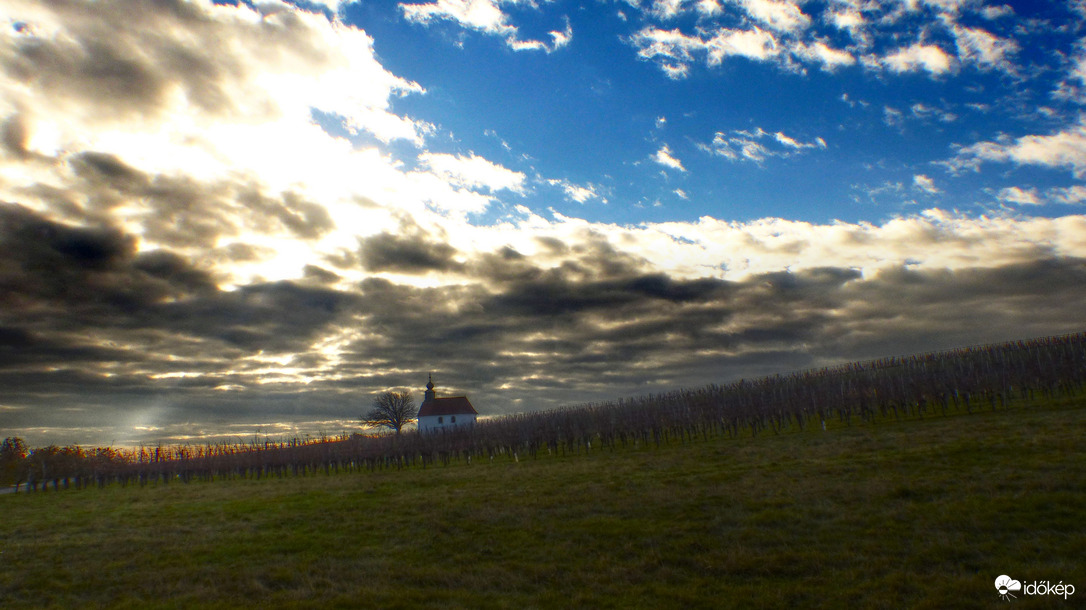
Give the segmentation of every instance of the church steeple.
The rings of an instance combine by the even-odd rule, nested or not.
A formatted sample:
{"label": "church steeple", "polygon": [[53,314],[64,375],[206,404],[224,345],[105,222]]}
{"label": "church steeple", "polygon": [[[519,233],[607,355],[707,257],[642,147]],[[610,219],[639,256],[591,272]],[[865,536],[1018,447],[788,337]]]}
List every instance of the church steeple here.
{"label": "church steeple", "polygon": [[426,386],[426,391],[424,394],[424,402],[434,400],[436,397],[436,393],[434,390],[434,385],[432,381],[432,373],[428,375],[428,382]]}

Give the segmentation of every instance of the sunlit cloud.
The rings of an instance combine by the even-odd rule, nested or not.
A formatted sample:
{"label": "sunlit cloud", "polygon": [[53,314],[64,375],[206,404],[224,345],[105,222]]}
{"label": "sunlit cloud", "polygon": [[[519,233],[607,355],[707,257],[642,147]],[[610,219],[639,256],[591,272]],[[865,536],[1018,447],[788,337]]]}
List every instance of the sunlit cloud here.
{"label": "sunlit cloud", "polygon": [[1043,201],[1035,188],[1007,187],[999,191],[997,197],[1000,201],[1017,205],[1041,205]]}
{"label": "sunlit cloud", "polygon": [[527,40],[519,38],[519,29],[509,22],[509,15],[502,10],[501,4],[517,4],[516,0],[441,0],[437,2],[413,4],[400,4],[399,7],[407,20],[424,25],[428,25],[437,21],[451,21],[458,24],[462,27],[502,38],[510,48],[516,51],[538,50],[550,53],[568,45],[574,35],[568,17],[563,30],[553,30],[548,33],[551,38],[550,43],[538,40]]}
{"label": "sunlit cloud", "polygon": [[552,186],[561,188],[567,199],[580,203],[584,203],[592,199],[601,198],[606,204],[606,199],[603,199],[597,190],[597,187],[591,184],[585,185],[579,185],[563,179],[550,179],[546,182]]}
{"label": "sunlit cloud", "polygon": [[1086,128],[1080,120],[1079,124],[1050,135],[1029,135],[1013,139],[1005,138],[998,141],[986,141],[962,147],[948,163],[950,167],[957,170],[970,169],[977,170],[982,163],[1011,163],[1017,165],[1032,165],[1065,169],[1070,170],[1078,179],[1086,175]]}
{"label": "sunlit cloud", "polygon": [[668,168],[677,170],[682,172],[686,171],[680,160],[674,157],[669,147],[665,143],[653,156],[654,161]]}
{"label": "sunlit cloud", "polygon": [[771,157],[787,157],[811,149],[826,149],[826,143],[820,136],[809,142],[802,142],[781,132],[770,133],[759,127],[752,130],[738,130],[729,134],[717,132],[709,145],[701,145],[701,149],[733,161],[747,161],[760,163]]}
{"label": "sunlit cloud", "polygon": [[424,153],[419,156],[420,162],[436,174],[456,185],[476,189],[481,188],[493,192],[501,190],[509,190],[515,192],[522,192],[525,175],[520,172],[513,171],[473,154],[465,156],[440,153]]}
{"label": "sunlit cloud", "polygon": [[925,193],[932,195],[942,192],[936,186],[933,179],[925,175],[919,174],[913,177],[913,186]]}
{"label": "sunlit cloud", "polygon": [[880,58],[876,58],[873,62],[893,72],[901,73],[918,71],[922,70],[934,75],[940,75],[949,72],[953,66],[951,57],[942,49],[935,45],[916,43],[908,47],[903,48]]}

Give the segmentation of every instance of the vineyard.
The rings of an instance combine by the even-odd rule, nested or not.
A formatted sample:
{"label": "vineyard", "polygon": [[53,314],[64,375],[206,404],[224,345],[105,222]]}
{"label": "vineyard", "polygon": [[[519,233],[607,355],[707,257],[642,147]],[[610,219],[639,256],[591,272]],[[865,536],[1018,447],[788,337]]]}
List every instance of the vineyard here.
{"label": "vineyard", "polygon": [[535,458],[542,454],[566,454],[606,450],[633,445],[657,445],[723,436],[774,434],[796,427],[841,425],[884,418],[921,418],[929,414],[1003,409],[1011,400],[1075,396],[1086,382],[1086,333],[890,358],[660,394],[492,418],[479,421],[473,428],[425,435],[413,430],[397,434],[324,438],[317,440],[264,441],[127,449],[48,446],[27,451],[16,438],[4,441],[2,476],[33,491],[124,485],[276,477],[430,466],[458,461]]}

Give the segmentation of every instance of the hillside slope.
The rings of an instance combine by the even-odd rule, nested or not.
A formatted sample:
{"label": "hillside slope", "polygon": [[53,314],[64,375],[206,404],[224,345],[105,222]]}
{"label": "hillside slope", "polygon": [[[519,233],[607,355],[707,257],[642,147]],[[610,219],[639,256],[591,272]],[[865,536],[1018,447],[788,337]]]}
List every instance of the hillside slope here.
{"label": "hillside slope", "polygon": [[[1081,520],[1086,511],[1086,403],[1081,399],[1009,404],[1006,409],[905,420],[886,419],[776,434],[644,445],[530,459],[505,457],[436,467],[266,479],[122,487],[0,496],[4,570],[0,571],[0,598],[5,606],[216,607],[617,607],[875,607],[986,608],[1001,603],[992,582],[1003,573],[1020,580],[1072,583],[1086,596],[1086,541]],[[1014,607],[1070,607],[1077,600],[1019,595]]]}

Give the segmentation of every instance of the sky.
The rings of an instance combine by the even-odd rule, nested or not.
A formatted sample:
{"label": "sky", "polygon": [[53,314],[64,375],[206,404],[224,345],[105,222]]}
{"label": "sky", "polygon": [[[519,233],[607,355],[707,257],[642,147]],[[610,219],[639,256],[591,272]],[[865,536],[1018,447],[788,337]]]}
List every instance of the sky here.
{"label": "sky", "polygon": [[230,442],[359,431],[358,419],[379,391],[411,388],[419,398],[431,372],[439,395],[467,395],[483,416],[608,400],[865,359],[1085,330],[1086,275],[1086,3],[958,0],[458,0],[416,1],[6,0],[0,7],[0,436],[20,436],[33,446]]}

